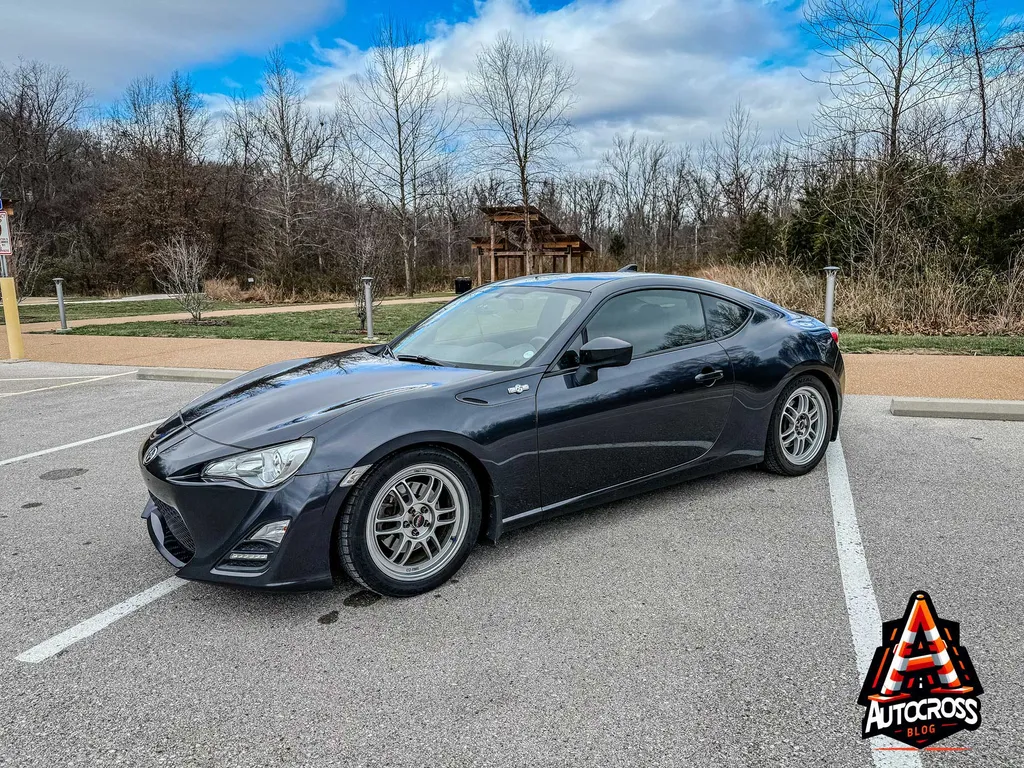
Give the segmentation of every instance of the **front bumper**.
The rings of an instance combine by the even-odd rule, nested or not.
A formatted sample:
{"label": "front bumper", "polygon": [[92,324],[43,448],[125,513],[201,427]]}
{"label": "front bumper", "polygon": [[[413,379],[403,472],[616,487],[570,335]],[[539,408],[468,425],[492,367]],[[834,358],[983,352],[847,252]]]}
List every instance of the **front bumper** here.
{"label": "front bumper", "polygon": [[[178,570],[178,576],[188,579],[263,588],[292,589],[330,588],[333,583],[331,567],[334,523],[349,488],[339,486],[346,471],[294,476],[279,488],[261,492],[233,482],[167,479],[158,476],[142,465],[142,476],[151,496],[141,516],[146,520],[151,539],[163,557]],[[279,546],[272,548],[265,563],[241,567],[228,561],[229,555],[256,530],[266,523],[288,519],[288,530]]]}

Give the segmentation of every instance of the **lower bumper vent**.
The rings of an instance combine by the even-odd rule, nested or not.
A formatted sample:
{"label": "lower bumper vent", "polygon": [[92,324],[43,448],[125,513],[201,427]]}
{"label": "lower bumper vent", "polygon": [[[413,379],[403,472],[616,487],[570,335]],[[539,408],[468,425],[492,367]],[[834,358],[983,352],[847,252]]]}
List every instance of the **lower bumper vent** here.
{"label": "lower bumper vent", "polygon": [[156,497],[151,496],[162,524],[164,535],[164,545],[173,556],[184,563],[188,563],[195,554],[195,544],[186,524],[177,509],[167,504]]}

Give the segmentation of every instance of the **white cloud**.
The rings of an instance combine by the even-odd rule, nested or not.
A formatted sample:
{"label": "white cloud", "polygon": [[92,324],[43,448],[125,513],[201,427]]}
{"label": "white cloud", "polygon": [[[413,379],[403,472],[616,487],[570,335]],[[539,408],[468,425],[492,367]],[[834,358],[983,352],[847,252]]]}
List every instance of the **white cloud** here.
{"label": "white cloud", "polygon": [[[578,0],[560,9],[538,14],[516,0],[487,0],[478,4],[476,16],[455,24],[438,23],[430,31],[429,47],[457,93],[480,48],[508,30],[513,35],[545,40],[575,68],[579,83],[574,118],[579,127],[584,164],[599,157],[616,132],[636,131],[678,143],[694,143],[717,134],[734,104],[739,100],[748,107],[766,135],[780,130],[794,132],[812,117],[822,90],[800,73],[805,65],[796,32],[797,17],[791,12],[754,0]],[[315,48],[316,62],[306,72],[312,98],[331,103],[340,81],[361,69],[364,53],[343,40]],[[786,66],[765,64],[780,57],[793,63]]]}
{"label": "white cloud", "polygon": [[162,76],[172,70],[222,60],[239,53],[263,54],[272,45],[310,28],[330,14],[341,14],[342,4],[334,0],[140,0],[8,0],[0,16],[0,62],[9,65],[24,57],[68,68],[76,79],[86,82],[101,99],[114,95],[132,78],[146,74]]}
{"label": "white cloud", "polygon": [[[789,10],[761,0],[577,0],[559,9],[538,14],[523,0],[478,0],[473,17],[456,23],[438,22],[429,29],[429,48],[448,77],[453,92],[459,92],[480,48],[504,33],[546,41],[575,68],[579,82],[575,112],[584,163],[593,161],[610,145],[614,133],[632,131],[678,143],[694,143],[717,134],[737,99],[748,106],[766,134],[807,124],[822,90],[800,74],[808,67],[796,31],[799,9]],[[90,0],[11,0],[0,16],[0,63],[11,64],[21,57],[64,66],[94,89],[100,102],[117,96],[129,80],[144,73],[165,77],[171,69],[226,62],[239,53],[261,55],[274,44],[315,31],[320,23],[341,14],[342,0]],[[313,99],[332,107],[339,82],[362,69],[365,52],[345,41],[313,42],[302,72]],[[223,108],[224,97],[212,93],[208,99],[214,109]],[[786,66],[764,64],[768,60],[791,62]]]}

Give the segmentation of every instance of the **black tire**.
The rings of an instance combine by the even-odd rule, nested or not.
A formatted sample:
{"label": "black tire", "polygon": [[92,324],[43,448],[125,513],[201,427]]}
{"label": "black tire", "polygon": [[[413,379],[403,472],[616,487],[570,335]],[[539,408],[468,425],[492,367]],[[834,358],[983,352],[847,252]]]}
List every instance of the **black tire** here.
{"label": "black tire", "polygon": [[[808,473],[816,467],[825,455],[830,441],[834,424],[834,410],[830,394],[820,379],[812,375],[802,375],[795,378],[784,388],[777,399],[769,425],[766,441],[765,455],[762,467],[772,473],[787,476],[798,476]],[[810,460],[800,464],[795,463],[789,459],[783,447],[780,426],[786,404],[795,391],[807,387],[812,388],[820,394],[824,405],[826,418],[825,429],[825,438]]]}
{"label": "black tire", "polygon": [[[402,452],[388,457],[372,468],[353,489],[342,508],[337,528],[336,543],[339,560],[345,572],[361,586],[378,594],[395,597],[409,597],[432,590],[444,583],[460,569],[478,538],[482,520],[482,504],[480,487],[472,471],[462,459],[453,453],[438,447],[423,447]],[[455,537],[443,568],[422,578],[395,578],[376,563],[370,548],[373,544],[368,541],[367,524],[375,500],[389,482],[406,470],[420,465],[432,465],[448,470],[461,483],[468,501],[466,512],[468,519],[460,542]]]}

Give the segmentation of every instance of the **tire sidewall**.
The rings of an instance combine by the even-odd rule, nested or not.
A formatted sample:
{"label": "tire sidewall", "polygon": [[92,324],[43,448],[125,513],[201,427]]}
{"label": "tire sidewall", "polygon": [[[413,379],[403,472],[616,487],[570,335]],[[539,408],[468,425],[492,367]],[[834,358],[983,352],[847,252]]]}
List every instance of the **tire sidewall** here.
{"label": "tire sidewall", "polygon": [[[786,474],[794,476],[804,474],[811,471],[820,463],[828,449],[834,426],[834,409],[831,397],[826,387],[817,376],[804,374],[795,376],[783,389],[776,403],[770,424],[768,437],[775,461],[783,468]],[[811,387],[820,393],[825,404],[826,416],[826,438],[814,459],[804,464],[795,464],[788,459],[782,446],[779,431],[779,426],[786,403],[793,392],[803,387]]]}
{"label": "tire sidewall", "polygon": [[[473,473],[464,461],[448,451],[437,448],[420,448],[399,453],[380,462],[356,485],[345,505],[338,530],[337,546],[340,559],[344,568],[355,580],[374,592],[399,597],[416,595],[434,589],[447,581],[461,568],[478,538],[482,522],[482,501],[480,487]],[[395,475],[409,467],[425,463],[437,464],[454,473],[462,483],[467,495],[469,504],[467,529],[456,553],[443,569],[421,580],[413,581],[401,581],[381,571],[371,557],[366,536],[366,525],[375,497]]]}

